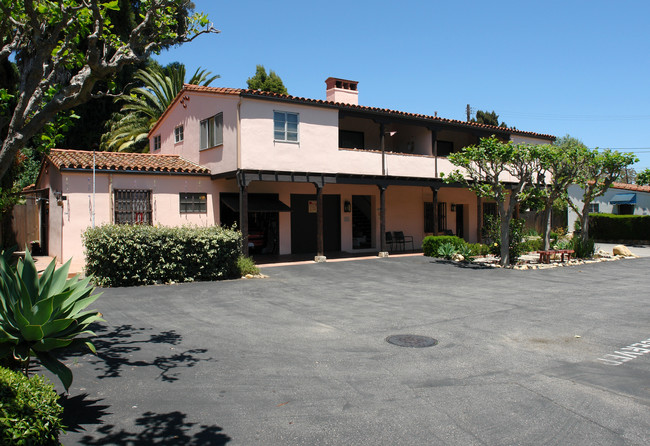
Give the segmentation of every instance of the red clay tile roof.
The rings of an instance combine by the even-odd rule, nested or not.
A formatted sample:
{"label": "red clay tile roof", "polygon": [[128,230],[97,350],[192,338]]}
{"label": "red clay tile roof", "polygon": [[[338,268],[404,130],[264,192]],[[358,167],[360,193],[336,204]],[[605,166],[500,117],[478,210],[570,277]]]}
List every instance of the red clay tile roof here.
{"label": "red clay tile roof", "polygon": [[650,186],[644,185],[636,185],[634,184],[620,183],[615,182],[611,184],[611,188],[627,190],[634,191],[642,192],[646,192],[650,193]]}
{"label": "red clay tile roof", "polygon": [[[215,87],[210,87],[185,84],[183,88],[173,103],[186,91],[204,92],[208,93],[250,96],[256,96],[283,100],[306,104],[323,105],[343,109],[347,109],[379,113],[402,117],[420,119],[452,124],[465,127],[472,127],[495,131],[499,133],[505,133],[536,137],[551,140],[555,140],[555,136],[551,135],[512,129],[483,124],[443,118],[435,116],[426,115],[404,112],[395,110],[357,105],[300,97],[256,90]],[[158,122],[160,123],[165,116],[167,111],[166,111]]]}
{"label": "red clay tile roof", "polygon": [[[95,165],[97,170],[154,172],[210,175],[210,170],[202,166],[184,159],[177,155],[148,154],[136,153],[106,152],[95,152]],[[51,163],[59,169],[93,169],[93,151],[52,149],[47,158]]]}

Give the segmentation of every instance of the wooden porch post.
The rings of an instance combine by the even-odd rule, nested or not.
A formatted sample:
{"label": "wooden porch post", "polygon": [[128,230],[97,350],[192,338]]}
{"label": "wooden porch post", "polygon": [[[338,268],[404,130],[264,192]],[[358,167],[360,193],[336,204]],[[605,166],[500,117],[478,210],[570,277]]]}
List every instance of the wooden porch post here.
{"label": "wooden porch post", "polygon": [[386,213],[385,196],[385,192],[388,186],[382,185],[378,185],[380,193],[380,248],[379,257],[386,257],[389,255],[386,246]]}
{"label": "wooden porch post", "polygon": [[242,254],[247,256],[249,252],[248,245],[249,232],[248,223],[248,196],[247,185],[243,176],[238,174],[238,179],[240,191],[239,194],[239,220],[240,230],[242,233]]}
{"label": "wooden porch post", "polygon": [[482,230],[483,222],[482,203],[482,199],[481,197],[477,195],[477,242],[480,243],[482,242]]}
{"label": "wooden porch post", "polygon": [[433,211],[432,213],[433,223],[432,227],[433,231],[433,235],[435,236],[437,235],[439,231],[438,224],[438,188],[434,186],[429,187],[431,188],[433,195],[432,203],[433,205]]}
{"label": "wooden porch post", "polygon": [[326,258],[324,254],[324,241],[323,218],[323,197],[322,195],[323,187],[315,182],[314,184],[316,188],[317,204],[317,254],[314,260],[317,262],[325,262]]}

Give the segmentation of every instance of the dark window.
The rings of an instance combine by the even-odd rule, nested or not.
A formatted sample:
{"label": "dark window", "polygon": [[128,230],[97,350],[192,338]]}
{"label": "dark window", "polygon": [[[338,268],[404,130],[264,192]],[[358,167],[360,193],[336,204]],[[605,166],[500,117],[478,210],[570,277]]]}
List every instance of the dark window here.
{"label": "dark window", "polygon": [[207,193],[179,193],[180,207],[180,214],[195,213],[207,213]]}
{"label": "dark window", "polygon": [[115,190],[114,195],[114,207],[115,213],[114,218],[116,224],[152,224],[152,217],[151,194],[151,190]]}
{"label": "dark window", "polygon": [[634,208],[635,206],[631,204],[618,204],[618,214],[621,215],[633,215],[634,213]]}
{"label": "dark window", "polygon": [[339,133],[339,148],[358,149],[364,149],[364,133],[356,131],[340,130]]}
{"label": "dark window", "polygon": [[[424,232],[433,233],[433,202],[425,202],[424,217]],[[438,232],[444,231],[447,226],[447,221],[446,202],[438,202]]]}
{"label": "dark window", "polygon": [[449,141],[437,141],[437,155],[440,156],[445,157],[452,153],[453,153],[453,142]]}
{"label": "dark window", "polygon": [[588,212],[591,213],[599,213],[599,203],[590,203]]}

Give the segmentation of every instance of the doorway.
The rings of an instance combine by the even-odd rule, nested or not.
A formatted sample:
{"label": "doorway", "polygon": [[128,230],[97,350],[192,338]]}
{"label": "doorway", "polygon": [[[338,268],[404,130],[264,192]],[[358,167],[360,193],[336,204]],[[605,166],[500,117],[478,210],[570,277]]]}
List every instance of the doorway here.
{"label": "doorway", "polygon": [[352,225],[353,249],[373,248],[373,244],[372,215],[373,217],[372,206],[372,196],[368,195],[352,195]]}
{"label": "doorway", "polygon": [[455,206],[456,212],[456,235],[460,238],[464,238],[464,205],[460,204],[456,204]]}
{"label": "doorway", "polygon": [[[291,250],[293,254],[306,254],[317,253],[317,228],[316,195],[298,194],[291,194]],[[323,228],[324,252],[337,252],[341,251],[340,195],[327,195],[323,194]]]}

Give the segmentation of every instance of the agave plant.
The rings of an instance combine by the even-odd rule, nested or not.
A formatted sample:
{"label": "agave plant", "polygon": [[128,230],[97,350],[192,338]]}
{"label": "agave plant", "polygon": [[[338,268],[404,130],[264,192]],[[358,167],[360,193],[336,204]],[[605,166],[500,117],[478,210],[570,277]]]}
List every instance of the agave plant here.
{"label": "agave plant", "polygon": [[43,366],[56,375],[68,391],[72,381],[72,371],[54,356],[65,349],[86,346],[95,354],[95,348],[87,337],[95,335],[88,328],[90,324],[101,319],[101,314],[95,311],[82,311],[98,298],[99,294],[91,295],[94,289],[90,284],[90,277],[80,280],[78,275],[68,280],[69,261],[57,270],[53,259],[40,278],[31,254],[26,250],[24,262],[21,258],[15,267],[9,262],[13,251],[5,251],[0,254],[0,359],[11,357],[20,362],[23,373],[28,374],[30,361],[33,356],[37,357]]}
{"label": "agave plant", "polygon": [[457,251],[455,247],[452,243],[444,243],[439,246],[438,251],[438,255],[448,260],[450,260]]}

